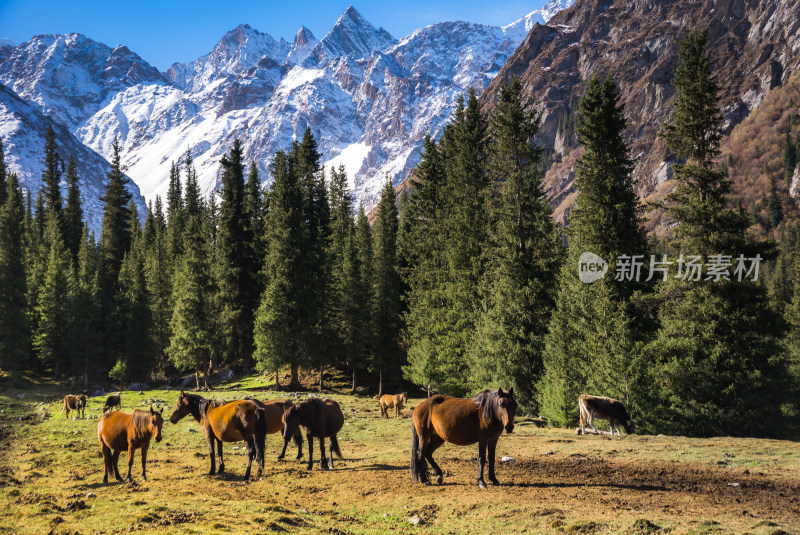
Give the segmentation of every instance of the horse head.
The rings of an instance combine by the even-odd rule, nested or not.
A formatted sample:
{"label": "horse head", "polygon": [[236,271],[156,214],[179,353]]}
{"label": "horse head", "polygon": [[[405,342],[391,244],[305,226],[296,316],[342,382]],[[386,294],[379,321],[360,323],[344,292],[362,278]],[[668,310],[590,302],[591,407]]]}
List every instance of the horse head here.
{"label": "horse head", "polygon": [[627,434],[634,434],[635,432],[635,424],[632,420],[628,419],[623,426],[624,427]]}
{"label": "horse head", "polygon": [[181,391],[180,395],[177,400],[175,405],[169,416],[169,420],[172,424],[176,424],[181,419],[192,411],[192,400],[190,396]]}
{"label": "horse head", "polygon": [[517,406],[517,404],[513,396],[513,387],[507,392],[503,392],[502,388],[498,388],[497,395],[496,410],[496,414],[502,422],[503,426],[507,433],[512,433],[514,428],[514,423]]}
{"label": "horse head", "polygon": [[160,442],[162,437],[161,432],[163,424],[163,409],[156,411],[151,406],[150,410],[149,429],[151,435],[155,437],[156,442]]}
{"label": "horse head", "polygon": [[398,401],[400,401],[402,403],[406,403],[408,400],[408,396],[407,392],[403,392],[398,395]]}

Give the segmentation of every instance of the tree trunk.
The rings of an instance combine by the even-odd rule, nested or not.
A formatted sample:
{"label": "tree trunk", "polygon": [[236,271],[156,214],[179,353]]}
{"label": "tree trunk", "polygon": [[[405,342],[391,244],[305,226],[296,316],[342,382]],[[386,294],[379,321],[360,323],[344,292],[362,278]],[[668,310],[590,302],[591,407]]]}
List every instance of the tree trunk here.
{"label": "tree trunk", "polygon": [[281,385],[280,386],[279,375],[279,370],[276,370],[275,373],[275,383],[276,389],[279,389]]}
{"label": "tree trunk", "polygon": [[199,368],[196,368],[195,372],[196,384],[196,391],[199,391],[201,387],[200,386]]}
{"label": "tree trunk", "polygon": [[213,369],[213,353],[209,358],[208,367],[204,376],[204,381],[205,385],[204,386],[206,391],[209,391],[210,389],[208,385],[208,381]]}
{"label": "tree trunk", "polygon": [[88,390],[89,385],[88,380],[88,358],[86,355],[84,358],[84,371],[83,375],[84,389]]}
{"label": "tree trunk", "polygon": [[59,376],[59,364],[60,363],[56,362],[54,364],[54,380],[58,380]]}
{"label": "tree trunk", "polygon": [[383,375],[382,370],[383,369],[379,370],[379,384],[378,397],[380,398],[383,394]]}
{"label": "tree trunk", "polygon": [[356,390],[357,383],[356,382],[356,369],[357,368],[353,367],[352,372],[352,392],[355,392]]}
{"label": "tree trunk", "polygon": [[324,365],[321,364],[319,370],[319,392],[322,392],[324,387]]}
{"label": "tree trunk", "polygon": [[296,363],[292,363],[290,366],[291,371],[290,372],[291,374],[290,387],[296,388],[300,386],[299,375],[299,367]]}

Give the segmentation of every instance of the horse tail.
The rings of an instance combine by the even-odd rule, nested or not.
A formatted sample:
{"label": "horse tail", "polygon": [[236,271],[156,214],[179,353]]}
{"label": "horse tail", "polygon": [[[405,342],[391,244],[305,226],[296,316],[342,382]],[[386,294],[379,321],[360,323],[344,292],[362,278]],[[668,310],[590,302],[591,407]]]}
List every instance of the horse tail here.
{"label": "horse tail", "polygon": [[332,455],[334,454],[340,459],[344,458],[341,453],[337,437],[337,435],[330,436],[330,450]]}
{"label": "horse tail", "polygon": [[266,414],[263,409],[258,408],[255,412],[256,417],[253,441],[255,448],[255,461],[261,466],[265,458],[265,440],[267,432]]}
{"label": "horse tail", "polygon": [[420,462],[420,440],[412,417],[412,436],[411,451],[410,468],[412,479],[418,482],[426,471],[426,466],[424,462]]}

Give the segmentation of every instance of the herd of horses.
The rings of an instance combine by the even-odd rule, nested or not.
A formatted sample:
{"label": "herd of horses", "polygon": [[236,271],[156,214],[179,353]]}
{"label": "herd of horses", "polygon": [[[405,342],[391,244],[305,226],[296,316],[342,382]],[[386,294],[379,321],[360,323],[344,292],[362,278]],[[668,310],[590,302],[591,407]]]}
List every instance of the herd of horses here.
{"label": "herd of horses", "polygon": [[[266,435],[281,432],[283,444],[278,460],[283,459],[290,440],[297,445],[297,460],[303,457],[303,432],[308,440],[308,471],[313,469],[314,437],[319,441],[321,470],[333,469],[333,457],[342,458],[337,436],[344,424],[344,416],[338,403],[330,399],[311,397],[297,405],[287,398],[263,402],[251,398],[226,402],[181,392],[168,419],[173,425],[189,414],[199,423],[208,445],[211,475],[224,473],[223,443],[244,441],[248,460],[244,480],[249,479],[253,463],[257,464],[257,473],[260,477],[264,467]],[[478,465],[477,482],[480,488],[487,488],[483,475],[488,459],[488,480],[495,485],[499,484],[495,472],[496,445],[503,431],[513,432],[517,406],[512,389],[506,392],[500,388],[495,391],[485,390],[473,397],[465,399],[434,395],[421,402],[412,412],[412,436],[410,469],[413,480],[429,486],[428,463],[433,469],[437,483],[442,484],[445,475],[433,457],[433,453],[446,442],[456,445],[478,444]],[[133,483],[131,472],[135,450],[141,449],[142,477],[146,481],[146,458],[151,439],[160,441],[163,423],[162,410],[156,411],[151,407],[149,411],[137,410],[130,414],[117,411],[106,412],[99,420],[97,432],[104,464],[104,484],[112,474],[122,482],[117,465],[120,452],[128,452],[128,482]],[[593,418],[617,420],[631,433],[632,424],[623,406],[611,399],[580,396],[581,428],[585,418],[591,427]],[[393,396],[384,396],[380,398],[381,415],[387,418],[389,409],[394,408],[397,416],[408,396],[404,393]],[[64,400],[65,411],[85,409],[86,396],[67,396]],[[105,409],[120,405],[119,397],[107,399]],[[325,438],[329,441],[330,456],[326,455]]]}

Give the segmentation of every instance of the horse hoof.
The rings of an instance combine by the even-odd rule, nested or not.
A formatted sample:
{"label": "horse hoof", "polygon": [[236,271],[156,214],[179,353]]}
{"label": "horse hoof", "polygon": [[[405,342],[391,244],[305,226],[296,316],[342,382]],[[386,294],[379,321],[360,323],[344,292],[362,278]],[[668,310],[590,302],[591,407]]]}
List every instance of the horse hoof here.
{"label": "horse hoof", "polygon": [[307,471],[311,471],[313,470],[313,466],[307,466]]}
{"label": "horse hoof", "polygon": [[487,486],[484,481],[479,481],[479,487],[482,489],[487,489]]}
{"label": "horse hoof", "polygon": [[499,486],[500,484],[498,480],[496,479],[490,479],[491,483],[496,486]]}
{"label": "horse hoof", "polygon": [[423,483],[423,485],[427,486],[431,486],[431,482],[426,480],[426,481],[421,482]]}
{"label": "horse hoof", "polygon": [[438,477],[437,475],[437,484],[441,485],[442,483],[443,485],[443,475],[439,475]]}

